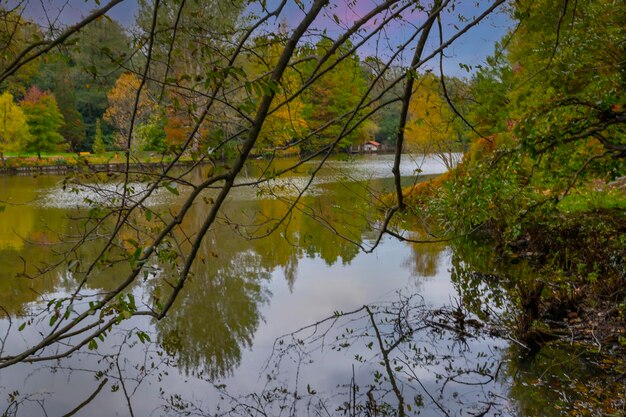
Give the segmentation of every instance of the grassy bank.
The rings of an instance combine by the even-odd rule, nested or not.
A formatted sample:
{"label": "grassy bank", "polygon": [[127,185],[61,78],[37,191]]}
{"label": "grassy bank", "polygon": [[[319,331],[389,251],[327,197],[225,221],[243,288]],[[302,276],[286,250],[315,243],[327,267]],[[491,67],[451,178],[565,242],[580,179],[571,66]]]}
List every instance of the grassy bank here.
{"label": "grassy bank", "polygon": [[[554,339],[578,340],[593,348],[612,346],[621,351],[626,345],[626,176],[616,178],[605,173],[606,169],[602,164],[582,177],[569,170],[555,171],[552,166],[536,163],[516,148],[507,151],[506,142],[499,151],[498,137],[490,141],[477,141],[456,169],[436,178],[404,190],[411,210],[430,225],[434,235],[470,237],[490,250],[477,257],[477,245],[467,249],[460,242],[456,251],[463,254],[463,263],[480,276],[497,276],[497,282],[508,292],[508,296],[515,304],[518,315],[512,324],[517,338],[535,352]],[[512,273],[511,265],[524,264],[524,274]],[[485,258],[498,260],[485,262]]]}
{"label": "grassy bank", "polygon": [[[0,174],[15,174],[37,172],[47,172],[51,173],[64,172],[90,166],[99,170],[119,170],[126,166],[126,155],[122,152],[107,152],[98,154],[82,153],[66,153],[42,154],[40,158],[36,155],[22,153],[5,155],[5,164],[0,166]],[[159,154],[152,152],[138,152],[131,154],[130,163],[134,166],[156,166],[162,164],[166,164],[172,161],[172,157]],[[194,159],[190,156],[185,155],[179,159],[179,164],[189,164],[194,162]]]}

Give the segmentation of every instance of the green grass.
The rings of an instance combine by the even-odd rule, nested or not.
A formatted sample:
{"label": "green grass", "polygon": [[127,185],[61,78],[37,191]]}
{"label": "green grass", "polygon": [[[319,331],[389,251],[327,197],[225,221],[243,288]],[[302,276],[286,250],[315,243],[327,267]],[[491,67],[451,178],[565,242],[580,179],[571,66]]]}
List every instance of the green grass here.
{"label": "green grass", "polygon": [[621,209],[626,210],[626,193],[618,190],[604,190],[600,191],[592,190],[578,190],[565,197],[559,204],[558,208],[561,212],[568,213],[581,213],[606,209]]}
{"label": "green grass", "polygon": [[[37,158],[37,153],[33,152],[5,152],[5,158]],[[41,154],[42,158],[59,157],[69,158],[78,156],[78,153],[68,152],[60,152],[48,153],[42,152]]]}
{"label": "green grass", "polygon": [[[57,153],[41,153],[41,160],[36,153],[27,153],[23,152],[15,153],[10,153],[5,155],[6,167],[13,168],[32,166],[65,165],[76,165],[86,161],[90,164],[108,164],[123,163],[126,161],[124,152],[116,152],[112,151],[99,154],[80,155],[76,153],[61,152]],[[172,160],[170,155],[164,156],[155,152],[134,152],[131,156],[131,162],[151,163],[166,162]],[[181,163],[192,159],[188,156],[182,156]]]}

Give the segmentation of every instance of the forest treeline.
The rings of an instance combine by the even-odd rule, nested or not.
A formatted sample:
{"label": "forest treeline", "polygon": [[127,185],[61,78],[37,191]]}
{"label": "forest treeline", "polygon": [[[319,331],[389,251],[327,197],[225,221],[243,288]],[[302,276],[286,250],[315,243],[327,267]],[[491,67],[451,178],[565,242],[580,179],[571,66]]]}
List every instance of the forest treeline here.
{"label": "forest treeline", "polygon": [[[320,71],[314,58],[328,54],[334,42],[327,38],[299,45],[279,87],[267,84],[267,76],[275,65],[290,33],[285,20],[274,31],[251,39],[236,61],[225,67],[225,57],[233,47],[231,39],[240,28],[246,2],[238,1],[221,10],[208,10],[200,5],[186,5],[176,30],[167,26],[167,19],[178,12],[178,3],[161,5],[155,35],[150,33],[151,4],[142,1],[134,26],[128,29],[106,16],[100,18],[71,37],[69,41],[25,65],[13,76],[0,85],[0,155],[20,153],[42,153],[120,150],[151,151],[163,154],[176,152],[190,134],[194,137],[193,150],[206,153],[219,148],[221,157],[228,158],[229,148],[237,147],[237,141],[223,142],[235,136],[258,101],[269,88],[276,88],[279,98],[264,123],[255,153],[310,154],[331,143],[341,132],[341,122],[357,106],[360,110],[351,119],[366,118],[364,122],[353,122],[335,150],[345,150],[372,140],[391,146],[396,143],[404,81],[398,82],[397,77],[405,70],[401,67],[390,67],[380,58],[360,55],[349,41],[333,52],[338,61],[329,60],[314,81],[304,85],[314,71]],[[445,87],[439,77],[430,71],[419,73],[411,104],[409,121],[405,131],[407,151],[437,153],[449,168],[454,164],[453,154],[466,148],[473,135],[471,127],[450,108],[446,101],[453,100],[466,119],[476,123],[484,117],[485,103],[493,93],[484,90],[484,77],[494,80],[498,75],[483,71],[469,78],[447,77]],[[23,16],[21,10],[0,10],[0,36],[4,46],[0,66],[5,68],[35,40],[50,37],[45,28]],[[195,132],[194,127],[207,97],[200,92],[229,77],[245,81],[245,88],[233,88],[228,97],[213,107],[207,121]],[[142,72],[147,58],[153,61],[147,78]],[[148,58],[145,51],[151,41],[152,55]],[[207,35],[207,21],[212,29]],[[165,79],[165,84],[152,81]],[[131,141],[126,141],[132,128]]]}

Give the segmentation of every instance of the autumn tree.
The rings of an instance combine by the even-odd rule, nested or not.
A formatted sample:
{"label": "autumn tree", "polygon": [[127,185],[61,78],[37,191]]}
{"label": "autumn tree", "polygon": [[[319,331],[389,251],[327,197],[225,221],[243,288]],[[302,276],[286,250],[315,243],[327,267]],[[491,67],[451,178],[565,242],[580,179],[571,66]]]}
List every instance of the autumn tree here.
{"label": "autumn tree", "polygon": [[[287,68],[277,86],[271,86],[279,91],[277,93],[280,98],[270,111],[260,134],[257,152],[272,152],[278,149],[287,153],[295,153],[299,152],[299,146],[292,147],[286,146],[291,143],[295,143],[302,138],[307,126],[307,122],[304,117],[304,109],[305,105],[301,96],[289,100],[290,96],[296,92],[300,86],[300,76],[298,71],[302,68]],[[251,79],[246,87],[248,101],[253,102],[263,96],[268,86],[268,74],[276,64],[287,37],[284,22],[277,33],[255,39],[257,46],[258,52],[248,58],[246,72]]]}
{"label": "autumn tree", "polygon": [[409,109],[410,115],[410,120],[405,129],[408,149],[425,154],[436,154],[448,169],[453,168],[457,160],[456,154],[462,150],[460,134],[454,123],[456,117],[445,101],[441,96],[439,79],[429,72],[419,77],[416,89],[412,95]]}
{"label": "autumn tree", "polygon": [[[358,138],[357,130],[345,129],[341,122],[346,123],[352,115],[351,112],[359,102],[363,99],[367,89],[368,81],[357,54],[349,52],[351,45],[347,44],[334,53],[332,57],[338,61],[331,71],[327,72],[308,88],[303,96],[304,104],[303,114],[310,130],[315,132],[310,139],[304,142],[301,147],[304,152],[314,152],[327,145],[343,130],[351,130],[351,133],[342,138],[337,149],[347,148]],[[317,54],[322,55],[331,47],[332,43],[325,39],[316,44],[315,48],[302,50],[303,55]],[[307,61],[304,67],[304,73],[310,72],[315,63]],[[361,109],[359,113],[364,114],[367,109]],[[333,65],[332,59],[327,65]]]}
{"label": "autumn tree", "polygon": [[59,133],[59,129],[63,126],[63,117],[52,94],[48,92],[43,92],[36,87],[30,87],[20,105],[26,116],[30,134],[26,140],[22,143],[22,148],[28,152],[36,152],[41,160],[41,153],[59,150],[64,142],[63,136]]}
{"label": "autumn tree", "polygon": [[[117,80],[114,86],[107,95],[109,105],[104,115],[104,119],[109,123],[118,129],[118,135],[116,141],[117,146],[125,150],[128,146],[127,142],[132,124],[136,126],[148,122],[150,114],[153,109],[153,103],[145,89],[141,91],[137,107],[135,110],[135,100],[140,88],[141,80],[136,76],[128,72],[121,75]],[[136,137],[132,136],[130,145],[131,149],[135,148],[137,144]]]}
{"label": "autumn tree", "polygon": [[170,114],[170,110],[166,113],[169,115],[166,119],[163,128],[165,132],[166,141],[169,147],[177,148],[184,144],[190,132],[191,127],[188,123],[188,119],[176,114]]}
{"label": "autumn tree", "polygon": [[5,92],[0,95],[0,155],[3,165],[6,165],[4,154],[9,151],[15,151],[20,149],[22,143],[29,140],[30,133],[28,127],[26,116],[20,107],[15,103],[12,95],[8,92]]}

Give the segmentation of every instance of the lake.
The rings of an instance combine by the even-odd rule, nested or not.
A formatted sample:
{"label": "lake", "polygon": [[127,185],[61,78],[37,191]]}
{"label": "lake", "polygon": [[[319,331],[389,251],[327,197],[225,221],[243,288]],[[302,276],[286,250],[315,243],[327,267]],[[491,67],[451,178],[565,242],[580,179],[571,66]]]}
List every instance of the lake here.
{"label": "lake", "polygon": [[[190,415],[321,416],[428,415],[557,416],[574,410],[581,393],[574,382],[602,376],[589,353],[554,345],[529,360],[508,329],[516,315],[507,290],[497,279],[493,247],[475,242],[417,244],[386,237],[369,253],[376,240],[385,193],[391,189],[392,156],[375,155],[329,161],[294,211],[288,203],[306,185],[313,163],[304,164],[295,174],[252,186],[264,161],[249,166],[228,199],[216,223],[202,243],[192,274],[168,316],[159,322],[143,316],[122,321],[104,337],[63,359],[13,365],[0,371],[0,401],[7,415],[34,416]],[[114,201],[120,190],[115,181],[68,184],[60,176],[0,177],[0,289],[2,357],[24,349],[50,330],[55,301],[69,296],[79,283],[69,258],[61,259],[89,226],[85,218],[96,205]],[[133,304],[150,304],[167,293],[174,266],[155,260],[132,287]],[[115,287],[129,269],[128,264],[111,262],[84,285],[82,306]],[[406,157],[402,170],[407,185],[445,171],[435,157]],[[174,192],[163,189],[149,198],[147,205],[162,216],[173,215],[187,192],[181,187]],[[184,220],[175,243],[184,250],[206,216],[210,204],[198,203]],[[92,258],[103,243],[95,238],[75,249],[76,257]],[[141,234],[128,229],[118,244],[120,253],[141,240]],[[425,235],[411,220],[400,226],[407,237]],[[195,184],[207,177],[208,167],[198,168],[186,177]],[[140,195],[146,186],[138,177],[132,191]],[[509,274],[527,273],[521,264],[506,270]],[[272,169],[278,170],[293,161],[279,160]],[[54,356],[55,349],[41,353]],[[149,228],[151,218],[141,223]]]}

